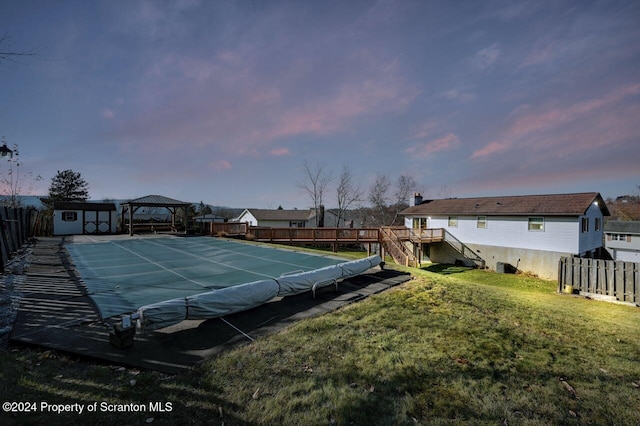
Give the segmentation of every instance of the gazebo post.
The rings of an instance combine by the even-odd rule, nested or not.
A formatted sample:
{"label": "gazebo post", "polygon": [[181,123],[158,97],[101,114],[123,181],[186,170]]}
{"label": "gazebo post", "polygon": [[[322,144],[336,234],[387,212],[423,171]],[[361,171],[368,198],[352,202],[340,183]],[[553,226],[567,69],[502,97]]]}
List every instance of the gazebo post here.
{"label": "gazebo post", "polygon": [[133,208],[130,204],[129,209],[129,235],[132,236],[134,235],[133,230]]}

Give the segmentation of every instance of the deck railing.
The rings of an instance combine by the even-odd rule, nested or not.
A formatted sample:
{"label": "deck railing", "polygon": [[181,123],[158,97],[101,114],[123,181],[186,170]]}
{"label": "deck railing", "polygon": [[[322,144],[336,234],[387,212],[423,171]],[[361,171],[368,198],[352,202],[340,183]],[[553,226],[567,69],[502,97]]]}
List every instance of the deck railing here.
{"label": "deck railing", "polygon": [[245,222],[226,222],[222,223],[216,222],[211,222],[211,235],[215,236],[222,235],[245,235],[249,233],[249,223]]}
{"label": "deck railing", "polygon": [[252,236],[252,239],[258,241],[281,242],[337,242],[368,243],[374,243],[379,241],[379,229],[375,228],[272,228],[251,227],[249,232]]}
{"label": "deck railing", "polygon": [[464,256],[482,267],[485,261],[468,247],[442,228],[413,229],[402,226],[377,228],[287,228],[253,227],[248,223],[227,222],[227,223],[211,223],[211,235],[227,235],[232,236],[243,235],[255,241],[281,243],[332,243],[336,246],[341,243],[379,243],[385,246],[396,262],[409,266],[418,265],[419,261],[405,243],[409,241],[415,244],[419,243],[446,242]]}

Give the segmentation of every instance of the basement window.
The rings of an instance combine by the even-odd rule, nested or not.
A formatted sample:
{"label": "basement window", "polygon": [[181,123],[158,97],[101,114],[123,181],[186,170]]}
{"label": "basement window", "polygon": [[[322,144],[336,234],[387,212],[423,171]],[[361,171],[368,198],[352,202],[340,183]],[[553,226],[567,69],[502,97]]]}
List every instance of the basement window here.
{"label": "basement window", "polygon": [[530,217],[528,220],[528,230],[531,231],[544,231],[544,218],[542,217]]}
{"label": "basement window", "polygon": [[73,211],[63,211],[62,214],[62,220],[66,222],[73,222],[77,220],[77,212]]}

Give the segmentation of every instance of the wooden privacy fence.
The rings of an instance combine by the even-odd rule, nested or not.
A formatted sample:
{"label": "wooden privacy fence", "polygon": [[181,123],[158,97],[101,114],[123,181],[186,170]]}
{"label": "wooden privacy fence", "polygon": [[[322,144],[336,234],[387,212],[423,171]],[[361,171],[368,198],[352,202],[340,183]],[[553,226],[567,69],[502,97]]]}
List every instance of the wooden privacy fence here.
{"label": "wooden privacy fence", "polygon": [[33,236],[34,227],[38,218],[38,211],[32,208],[10,208],[3,205],[0,209],[0,272],[4,272],[4,265],[9,261],[28,239]]}
{"label": "wooden privacy fence", "polygon": [[569,289],[583,293],[600,296],[608,300],[613,300],[640,305],[640,263],[595,259],[567,257],[560,257],[558,274],[559,291],[565,291]]}

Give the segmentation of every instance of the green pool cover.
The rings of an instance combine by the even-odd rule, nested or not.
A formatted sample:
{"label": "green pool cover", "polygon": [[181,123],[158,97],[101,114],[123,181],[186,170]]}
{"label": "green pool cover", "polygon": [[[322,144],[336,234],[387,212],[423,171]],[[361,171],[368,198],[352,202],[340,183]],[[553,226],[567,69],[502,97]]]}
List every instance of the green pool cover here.
{"label": "green pool cover", "polygon": [[208,237],[160,237],[118,240],[104,242],[67,244],[66,247],[89,294],[99,309],[102,319],[133,312],[142,306],[177,298],[181,298],[256,281],[279,278],[282,274],[311,271],[345,262],[343,259]]}

